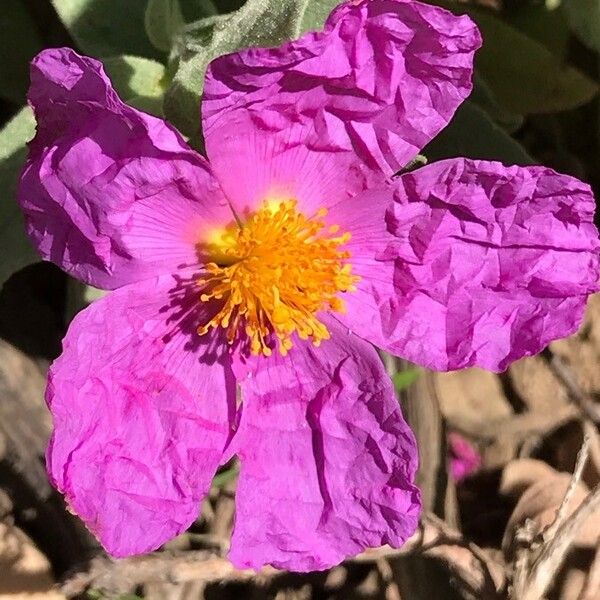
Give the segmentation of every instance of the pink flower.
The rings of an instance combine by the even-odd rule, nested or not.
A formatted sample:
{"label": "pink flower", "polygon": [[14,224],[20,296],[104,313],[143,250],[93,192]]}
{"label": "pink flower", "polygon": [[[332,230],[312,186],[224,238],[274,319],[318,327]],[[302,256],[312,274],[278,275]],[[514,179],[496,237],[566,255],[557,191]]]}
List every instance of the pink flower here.
{"label": "pink flower", "polygon": [[455,481],[459,482],[477,471],[481,465],[481,456],[475,447],[461,435],[455,432],[450,432],[447,437],[449,456],[449,460],[450,474]]}
{"label": "pink flower", "polygon": [[18,194],[31,238],[43,256],[87,283],[115,291],[77,316],[66,334],[63,353],[51,368],[47,399],[54,418],[54,432],[48,452],[48,469],[55,485],[111,554],[118,557],[152,550],[191,525],[218,466],[236,453],[242,462],[230,559],[239,567],[259,567],[265,563],[296,570],[324,569],[372,545],[401,545],[416,527],[421,502],[414,481],[416,454],[414,439],[400,412],[393,390],[371,343],[427,367],[451,370],[475,364],[496,371],[578,328],[587,296],[596,289],[598,239],[592,220],[594,202],[588,185],[543,167],[524,168],[459,158],[445,161],[393,178],[447,123],[471,89],[473,54],[482,41],[471,20],[411,0],[373,0],[341,4],[330,16],[322,33],[311,33],[278,49],[249,49],[213,60],[207,73],[202,113],[208,161],[190,148],[169,124],[122,104],[98,62],[65,49],[43,51],[33,62],[30,100],[39,123]]}

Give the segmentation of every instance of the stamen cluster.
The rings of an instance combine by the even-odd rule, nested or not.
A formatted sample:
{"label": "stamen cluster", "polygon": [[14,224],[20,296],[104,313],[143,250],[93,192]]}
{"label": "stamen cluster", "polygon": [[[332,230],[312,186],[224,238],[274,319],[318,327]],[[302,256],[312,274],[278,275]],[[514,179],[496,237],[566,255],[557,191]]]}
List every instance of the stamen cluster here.
{"label": "stamen cluster", "polygon": [[217,326],[226,329],[227,340],[231,345],[245,333],[252,354],[269,356],[271,352],[271,335],[284,356],[292,346],[291,336],[296,332],[300,339],[310,339],[317,346],[330,335],[326,327],[316,314],[324,310],[345,312],[344,301],[338,297],[340,292],[354,291],[359,277],[351,274],[350,253],[340,248],[350,240],[350,233],[338,235],[339,225],[326,226],[323,220],[327,213],[327,209],[321,209],[309,219],[297,210],[296,201],[290,200],[278,203],[267,203],[242,223],[237,223],[227,228],[209,251],[215,261],[206,264],[206,272],[198,282],[202,287],[201,302],[221,301],[222,305],[218,313],[207,323],[197,329],[201,336]]}

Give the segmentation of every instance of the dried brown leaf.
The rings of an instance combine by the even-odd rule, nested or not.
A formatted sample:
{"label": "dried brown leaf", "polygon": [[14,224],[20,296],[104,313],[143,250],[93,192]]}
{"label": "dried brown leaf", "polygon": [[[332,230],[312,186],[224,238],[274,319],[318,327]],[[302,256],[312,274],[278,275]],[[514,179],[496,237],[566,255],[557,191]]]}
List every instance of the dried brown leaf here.
{"label": "dried brown leaf", "polygon": [[[569,487],[571,478],[569,474],[559,473],[555,475],[538,481],[531,486],[523,493],[510,518],[506,528],[502,545],[506,556],[512,556],[513,544],[516,532],[529,518],[535,523],[536,531],[540,532],[554,522],[558,510]],[[575,540],[576,545],[582,547],[594,547],[600,533],[600,515],[591,515]],[[580,483],[575,488],[571,503],[568,508],[567,515],[571,514],[579,507],[589,494],[588,487]]]}
{"label": "dried brown leaf", "polygon": [[520,498],[527,489],[538,482],[555,476],[559,473],[544,461],[534,459],[524,458],[514,460],[507,464],[503,471],[499,488],[499,492],[503,495],[512,497],[516,499]]}

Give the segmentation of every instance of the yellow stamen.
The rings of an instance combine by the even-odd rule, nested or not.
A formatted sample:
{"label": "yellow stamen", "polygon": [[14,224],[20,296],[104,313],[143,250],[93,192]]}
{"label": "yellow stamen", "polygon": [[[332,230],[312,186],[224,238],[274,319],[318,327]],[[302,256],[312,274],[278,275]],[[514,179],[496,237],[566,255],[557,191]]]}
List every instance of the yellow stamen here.
{"label": "yellow stamen", "polygon": [[198,282],[202,287],[201,302],[222,301],[222,308],[210,321],[197,329],[201,336],[212,328],[223,327],[230,345],[245,334],[252,354],[270,355],[269,336],[273,334],[281,354],[285,355],[292,346],[291,338],[295,332],[301,340],[311,339],[316,346],[329,337],[329,330],[316,316],[319,311],[327,310],[345,312],[344,301],[337,296],[341,292],[354,291],[359,277],[351,274],[350,253],[340,248],[350,240],[350,233],[337,234],[340,228],[335,224],[326,228],[323,218],[327,213],[327,209],[319,209],[313,218],[308,218],[298,211],[295,200],[268,202],[240,225],[235,223],[211,238],[210,243],[202,250],[214,260],[206,265],[206,274]]}

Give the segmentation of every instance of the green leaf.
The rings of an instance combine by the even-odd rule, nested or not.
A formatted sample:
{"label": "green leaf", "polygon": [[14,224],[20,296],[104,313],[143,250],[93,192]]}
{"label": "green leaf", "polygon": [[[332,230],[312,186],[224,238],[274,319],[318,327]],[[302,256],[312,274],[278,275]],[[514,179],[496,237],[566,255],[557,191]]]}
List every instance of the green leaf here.
{"label": "green leaf", "polygon": [[84,309],[96,300],[100,299],[106,295],[109,291],[99,289],[86,284],[73,277],[69,276],[67,280],[66,297],[64,314],[66,322],[69,323],[80,311]]}
{"label": "green leaf", "polygon": [[315,31],[321,30],[327,18],[332,11],[342,0],[309,0],[306,4],[306,6],[300,26],[300,32]]}
{"label": "green leaf", "polygon": [[162,115],[162,103],[165,91],[165,66],[152,60],[134,56],[119,56],[102,60],[106,71],[123,101],[141,110],[160,116]]}
{"label": "green leaf", "polygon": [[180,6],[185,23],[189,23],[207,17],[217,15],[219,11],[214,0],[179,0]]}
{"label": "green leaf", "polygon": [[0,286],[15,272],[31,263],[41,260],[25,235],[23,216],[16,200],[16,188],[19,176],[25,161],[27,152],[25,145],[35,134],[35,121],[30,107],[25,107],[10,120],[0,132],[0,254],[2,258],[0,265]]}
{"label": "green leaf", "polygon": [[[162,9],[160,5],[173,5],[175,0],[150,1],[153,6],[149,6],[148,0],[51,0],[60,18],[80,47],[85,53],[98,57],[124,54],[159,59],[164,56],[164,52],[155,47],[148,36],[152,35],[155,43],[159,39],[159,47],[169,50],[164,39],[165,24],[162,25],[164,31],[160,33],[161,24],[151,15],[158,15]],[[191,21],[216,13],[216,9],[212,0],[179,0],[179,5],[184,18]],[[151,30],[146,33],[147,18],[152,20]]]}
{"label": "green leaf", "polygon": [[397,392],[407,388],[415,382],[421,374],[421,369],[417,368],[413,368],[394,373],[392,378],[394,386]]}
{"label": "green leaf", "polygon": [[532,39],[540,43],[557,56],[562,58],[566,57],[569,38],[569,30],[564,11],[558,7],[550,8],[544,3],[531,4],[527,3],[517,3],[503,12],[504,19],[511,25]]}
{"label": "green leaf", "polygon": [[471,102],[467,100],[458,110],[450,123],[422,152],[431,161],[463,156],[470,158],[489,160],[498,160],[506,164],[530,165],[536,163],[523,147],[500,127],[494,123],[485,111]]}
{"label": "green leaf", "polygon": [[32,139],[35,133],[35,121],[32,110],[28,107],[23,107],[4,127],[0,132],[0,161],[4,161],[8,159],[20,150],[24,148],[26,143]]}
{"label": "green leaf", "polygon": [[232,12],[240,8],[244,4],[245,0],[212,0],[217,10],[216,12],[222,14]]}
{"label": "green leaf", "polygon": [[302,14],[296,2],[282,2],[278,0],[249,0],[242,8],[229,15],[213,17],[198,22],[189,27],[183,36],[181,54],[195,53],[189,58],[182,59],[172,84],[165,98],[165,114],[183,133],[193,137],[199,130],[199,108],[205,72],[209,62],[214,58],[242,47],[253,46],[276,46],[284,39],[291,39],[298,34]]}
{"label": "green leaf", "polygon": [[476,71],[473,78],[473,89],[471,94],[469,100],[487,112],[494,122],[510,133],[517,130],[523,123],[523,119],[522,115],[518,115],[507,111],[502,108],[498,102],[495,96],[483,77]]}
{"label": "green leaf", "polygon": [[97,300],[102,298],[109,293],[108,290],[99,289],[89,285],[85,285],[83,293],[83,298],[84,302],[88,305]]}
{"label": "green leaf", "polygon": [[149,39],[156,48],[165,52],[170,52],[173,38],[181,29],[185,24],[179,0],[148,0],[145,16],[145,28]]}
{"label": "green leaf", "polygon": [[508,23],[532,39],[546,47],[553,54],[562,58],[566,57],[569,40],[569,28],[566,16],[563,10],[559,7],[550,8],[545,3],[533,4],[520,3],[510,7],[503,15]]}
{"label": "green leaf", "polygon": [[[35,119],[30,108],[25,106],[0,132],[0,220],[0,252],[3,258],[0,267],[0,286],[13,273],[29,264],[39,261],[39,257],[31,245],[25,234],[22,213],[16,202],[16,185],[27,154],[26,143],[35,135]],[[163,81],[165,73],[164,66],[154,61],[132,56],[124,56],[107,59],[103,62],[115,87],[124,101],[151,112],[153,108],[159,111],[164,91]]]}
{"label": "green leaf", "polygon": [[507,111],[522,115],[555,112],[574,108],[590,101],[598,93],[598,85],[578,70],[565,64],[561,58],[555,55],[543,45],[535,41],[509,25],[496,16],[492,12],[447,2],[443,0],[436,0],[432,3],[441,5],[459,14],[467,13],[479,25],[484,41],[483,46],[476,55],[476,67],[488,84],[502,108]]}
{"label": "green leaf", "polygon": [[166,53],[170,53],[176,36],[180,33],[186,22],[194,21],[219,14],[212,0],[148,0],[145,16],[145,28],[149,39],[156,48]]}
{"label": "green leaf", "polygon": [[563,6],[567,16],[570,27],[580,40],[589,47],[600,53],[600,0],[565,0]]}
{"label": "green leaf", "polygon": [[61,20],[84,52],[96,57],[126,54],[136,55],[152,58],[160,58],[161,54],[151,43],[145,32],[144,23],[146,0],[51,0]]}
{"label": "green leaf", "polygon": [[230,14],[213,16],[189,25],[183,30],[179,45],[180,60],[172,85],[165,97],[165,114],[183,133],[191,137],[199,132],[199,109],[206,68],[213,58],[242,48],[254,46],[277,46],[287,40],[296,38],[307,29],[320,29],[331,6],[338,3],[330,0],[248,0],[242,8]]}
{"label": "green leaf", "polygon": [[598,92],[598,85],[579,71],[563,63],[561,59],[551,53],[548,49],[507,25],[491,15],[481,12],[477,20],[484,38],[484,45],[478,56],[477,65],[500,103],[506,110],[520,114],[529,114],[555,112],[574,108],[590,101]]}
{"label": "green leaf", "polygon": [[35,24],[22,0],[3,0],[0,16],[0,65],[0,97],[20,105],[24,103],[29,81],[29,62],[44,46]]}

